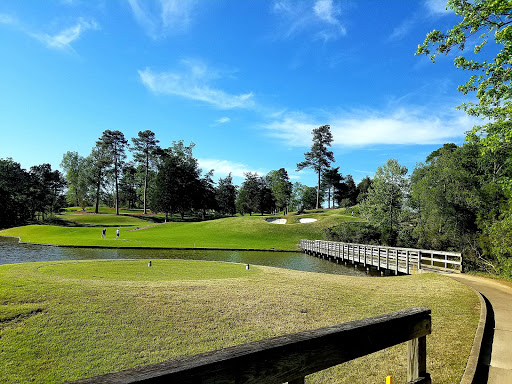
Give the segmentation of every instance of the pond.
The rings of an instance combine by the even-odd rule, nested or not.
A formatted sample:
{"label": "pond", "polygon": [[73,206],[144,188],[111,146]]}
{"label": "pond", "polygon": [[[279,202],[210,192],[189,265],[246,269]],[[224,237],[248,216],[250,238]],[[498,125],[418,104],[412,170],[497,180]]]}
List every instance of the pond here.
{"label": "pond", "polygon": [[27,262],[65,260],[127,259],[179,259],[202,260],[223,261],[268,266],[302,271],[359,276],[366,275],[364,270],[337,264],[321,259],[306,255],[300,252],[275,252],[241,251],[193,250],[164,250],[142,249],[107,249],[73,248],[24,244],[20,244],[17,238],[0,237],[0,265]]}

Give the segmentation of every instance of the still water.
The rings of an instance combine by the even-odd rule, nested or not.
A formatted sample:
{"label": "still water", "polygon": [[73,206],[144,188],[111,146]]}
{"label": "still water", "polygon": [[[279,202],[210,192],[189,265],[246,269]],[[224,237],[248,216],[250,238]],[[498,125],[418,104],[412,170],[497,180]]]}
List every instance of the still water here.
{"label": "still water", "polygon": [[8,264],[39,261],[72,260],[119,259],[178,259],[223,261],[268,266],[303,271],[358,276],[366,275],[363,270],[347,267],[297,252],[290,253],[272,252],[244,251],[166,250],[136,249],[105,249],[69,248],[24,244],[19,244],[17,238],[0,237],[0,264]]}
{"label": "still water", "polygon": [[271,267],[283,268],[309,272],[316,272],[355,276],[364,275],[364,271],[339,265],[329,261],[306,255],[300,252],[286,252],[224,251],[185,250],[163,249],[101,249],[79,248],[66,248],[40,245],[24,244],[19,244],[17,238],[0,237],[0,264],[24,263],[34,261],[75,260],[122,259],[177,259],[225,261],[237,263],[264,265]]}

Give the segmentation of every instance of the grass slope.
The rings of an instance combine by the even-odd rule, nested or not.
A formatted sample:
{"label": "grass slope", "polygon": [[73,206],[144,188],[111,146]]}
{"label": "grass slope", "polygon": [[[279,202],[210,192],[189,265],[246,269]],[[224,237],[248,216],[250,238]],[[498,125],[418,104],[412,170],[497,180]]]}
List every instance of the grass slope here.
{"label": "grass slope", "polygon": [[[293,250],[297,248],[297,243],[301,238],[316,239],[323,238],[323,230],[340,222],[359,220],[346,214],[342,209],[327,211],[322,211],[299,216],[286,216],[287,224],[282,225],[268,223],[263,216],[254,216],[232,217],[200,222],[175,222],[157,225],[148,225],[144,221],[145,228],[141,225],[139,231],[132,227],[122,227],[119,241],[115,239],[115,231],[112,227],[107,229],[107,239],[101,239],[101,229],[97,227],[66,227],[33,225],[8,229],[0,232],[0,236],[11,236],[20,237],[23,242],[63,245],[119,247],[177,247],[263,249],[272,249]],[[88,224],[93,222],[97,225],[116,222],[119,226],[127,218],[123,216],[103,215],[83,215],[82,224]],[[318,222],[303,224],[299,224],[298,219],[302,217],[316,218]]]}
{"label": "grass slope", "polygon": [[[30,263],[0,266],[0,382],[7,384],[30,382],[47,383],[67,381],[208,351],[248,342],[368,317],[415,306],[432,308],[433,334],[427,337],[428,353],[426,360],[434,383],[454,383],[460,381],[471,346],[479,314],[478,299],[469,288],[449,278],[432,274],[385,278],[353,277],[290,271],[265,267],[254,267],[247,271],[244,265],[195,261],[157,260],[150,269],[145,261],[103,261]],[[385,376],[392,375],[396,382],[405,382],[406,362],[406,343],[310,376],[307,383],[383,383]]]}

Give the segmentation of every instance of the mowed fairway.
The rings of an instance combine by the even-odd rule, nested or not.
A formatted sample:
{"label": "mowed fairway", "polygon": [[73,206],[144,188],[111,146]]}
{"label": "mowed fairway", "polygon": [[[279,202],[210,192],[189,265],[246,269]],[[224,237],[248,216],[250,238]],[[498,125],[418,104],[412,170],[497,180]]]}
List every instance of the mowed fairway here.
{"label": "mowed fairway", "polygon": [[[342,209],[329,212],[287,217],[287,224],[283,225],[269,223],[261,216],[232,217],[214,220],[198,222],[172,222],[164,224],[150,225],[140,219],[129,219],[140,220],[139,230],[134,227],[120,227],[120,240],[116,240],[115,228],[107,228],[107,234],[106,239],[101,239],[101,220],[107,225],[113,225],[118,218],[120,226],[124,224],[127,218],[123,216],[107,215],[86,215],[70,216],[70,220],[79,220],[83,224],[89,223],[88,219],[99,227],[70,227],[33,225],[8,229],[0,232],[0,236],[12,236],[19,237],[24,242],[64,245],[112,247],[170,247],[201,248],[269,249],[296,250],[300,238],[317,239],[323,238],[323,230],[340,222],[359,220],[346,214]],[[298,218],[312,217],[316,218],[317,222],[302,224],[298,223]]]}
{"label": "mowed fairway", "polygon": [[[266,338],[373,316],[415,306],[432,308],[433,335],[428,336],[428,369],[435,383],[459,383],[468,357],[479,316],[479,300],[469,288],[451,279],[433,274],[380,278],[329,275],[253,266],[248,270],[241,264],[196,261],[156,260],[150,268],[147,260],[104,260],[31,263],[0,266],[0,383],[51,383],[67,381],[194,354]],[[308,383],[384,383],[386,375],[393,375],[395,382],[405,382],[406,345],[403,344],[308,377]]]}

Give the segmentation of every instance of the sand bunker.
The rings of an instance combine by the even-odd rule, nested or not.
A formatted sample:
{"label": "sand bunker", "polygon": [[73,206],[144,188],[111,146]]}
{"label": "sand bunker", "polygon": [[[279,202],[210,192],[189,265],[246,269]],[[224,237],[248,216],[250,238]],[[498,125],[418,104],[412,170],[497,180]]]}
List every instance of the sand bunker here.
{"label": "sand bunker", "polygon": [[318,219],[310,218],[301,218],[297,221],[299,221],[299,223],[310,223],[318,221],[316,220]]}
{"label": "sand bunker", "polygon": [[286,224],[287,220],[285,219],[281,219],[267,218],[266,221],[273,224]]}

